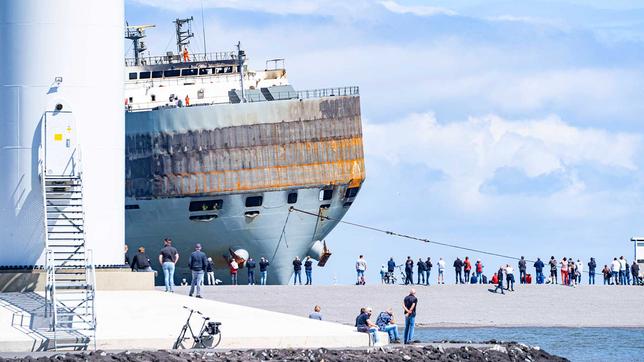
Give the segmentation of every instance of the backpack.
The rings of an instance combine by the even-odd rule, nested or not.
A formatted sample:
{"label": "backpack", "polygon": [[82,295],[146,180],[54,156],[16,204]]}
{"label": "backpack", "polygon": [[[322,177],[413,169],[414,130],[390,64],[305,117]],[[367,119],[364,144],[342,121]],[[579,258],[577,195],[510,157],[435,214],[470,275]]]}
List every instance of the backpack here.
{"label": "backpack", "polygon": [[486,276],[484,275],[482,275],[482,278],[483,284],[487,284],[488,282],[488,280]]}

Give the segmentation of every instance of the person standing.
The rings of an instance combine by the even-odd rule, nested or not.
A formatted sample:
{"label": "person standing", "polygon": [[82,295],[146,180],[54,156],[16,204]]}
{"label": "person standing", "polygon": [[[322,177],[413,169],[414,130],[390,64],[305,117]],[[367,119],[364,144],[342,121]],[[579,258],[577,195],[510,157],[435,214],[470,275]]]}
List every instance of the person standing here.
{"label": "person standing", "polygon": [[237,279],[238,273],[239,265],[236,260],[232,258],[229,264],[230,268],[231,280],[231,285],[237,285],[238,283],[238,277]]}
{"label": "person standing", "polygon": [[426,276],[425,281],[426,285],[430,285],[430,278],[431,270],[433,266],[432,262],[430,257],[429,256],[425,262],[425,268]]}
{"label": "person standing", "polygon": [[175,266],[179,259],[179,254],[176,248],[172,247],[172,240],[167,237],[164,241],[164,246],[161,250],[159,256],[159,262],[162,266],[162,269],[164,273],[164,277],[165,289],[166,292],[173,292],[174,282],[174,278]]}
{"label": "person standing", "polygon": [[577,281],[577,285],[580,285],[583,272],[583,263],[582,263],[579,258],[576,263],[576,269]]}
{"label": "person standing", "polygon": [[189,292],[189,296],[193,296],[193,291],[194,293],[196,288],[196,298],[201,298],[201,288],[203,284],[204,271],[206,270],[207,266],[207,258],[206,254],[201,251],[201,244],[197,243],[195,246],[195,251],[190,255],[189,260],[189,267],[192,273],[191,287]]}
{"label": "person standing", "polygon": [[264,257],[262,256],[260,259],[259,265],[260,275],[260,284],[262,285],[266,285],[267,277],[267,269],[270,264],[268,260]]}
{"label": "person standing", "polygon": [[214,270],[214,264],[211,257],[208,257],[207,262],[206,270],[207,282],[210,285],[215,285]]}
{"label": "person standing", "polygon": [[130,266],[131,264],[130,259],[128,253],[129,248],[127,244],[125,244],[124,247],[124,261],[125,265],[126,265]]}
{"label": "person standing", "polygon": [[419,258],[419,259],[417,263],[417,284],[421,285],[425,283],[425,270],[426,266],[422,258]]}
{"label": "person standing", "polygon": [[507,289],[508,290],[514,291],[514,284],[515,280],[513,272],[513,268],[508,264],[507,263],[505,270],[506,273]]}
{"label": "person standing", "polygon": [[544,281],[544,277],[543,273],[544,263],[540,260],[539,256],[536,261],[533,266],[534,266],[536,273],[536,283],[541,285]]}
{"label": "person standing", "polygon": [[465,283],[470,283],[470,275],[472,267],[471,262],[468,256],[466,256],[464,262],[463,260],[464,268],[464,275]]}
{"label": "person standing", "polygon": [[495,294],[500,288],[502,294],[504,294],[503,281],[504,280],[503,275],[504,271],[503,270],[503,266],[500,266],[498,270],[496,275],[497,279],[497,284],[494,290]]}
{"label": "person standing", "polygon": [[518,262],[518,267],[520,274],[520,284],[526,284],[526,275],[527,265],[524,256],[521,256],[519,261]]}
{"label": "person standing", "polygon": [[596,267],[597,265],[595,260],[594,257],[591,257],[589,262],[588,263],[589,271],[588,269],[589,277],[589,283],[590,285],[594,285],[595,283],[595,273]]}
{"label": "person standing", "polygon": [[307,256],[304,263],[306,279],[306,285],[312,285],[312,269],[313,261],[312,261],[310,256]]}
{"label": "person standing", "polygon": [[367,263],[363,255],[359,255],[359,259],[356,262],[356,269],[357,281],[356,285],[364,285],[365,283],[365,279],[364,275],[367,268]]}
{"label": "person standing", "polygon": [[568,259],[568,273],[569,285],[573,287],[576,285],[577,276],[576,275],[577,270],[576,268],[576,264],[573,259],[572,257]]}
{"label": "person standing", "polygon": [[607,266],[609,265],[605,265],[603,269],[602,268],[602,272],[604,279],[604,285],[611,285],[611,278],[612,274],[611,269]]}
{"label": "person standing", "polygon": [[625,285],[626,283],[626,273],[627,263],[624,257],[625,256],[621,256],[619,260],[620,268],[618,273],[619,275],[619,281],[620,285]]}
{"label": "person standing", "polygon": [[439,259],[438,266],[438,275],[437,284],[444,284],[444,272],[446,264],[442,257]]}
{"label": "person standing", "polygon": [[617,259],[616,256],[613,261],[611,266],[612,276],[613,276],[615,285],[619,285],[620,283],[619,277],[620,269],[621,268],[620,263]]}
{"label": "person standing", "polygon": [[250,258],[245,262],[248,274],[248,285],[255,285],[254,272],[256,267],[256,263],[254,259],[252,257],[248,257]]}
{"label": "person standing", "polygon": [[131,266],[132,271],[141,272],[154,272],[151,267],[150,260],[145,253],[145,247],[138,247],[138,253],[134,255],[132,259]]}
{"label": "person standing", "polygon": [[387,263],[387,269],[386,282],[392,284],[393,284],[395,268],[396,268],[396,264],[392,256],[389,260]]}
{"label": "person standing", "polygon": [[640,272],[639,264],[637,264],[636,260],[634,260],[631,266],[631,272],[633,279],[633,283],[631,284],[635,286],[639,285],[639,270]]}
{"label": "person standing", "polygon": [[554,256],[551,256],[551,258],[549,262],[550,270],[550,275],[551,283],[554,284],[558,284],[557,277],[557,264],[556,260]]}
{"label": "person standing", "polygon": [[293,264],[294,276],[294,285],[296,285],[299,278],[299,283],[301,286],[301,273],[302,263],[299,257],[297,256],[296,256],[292,263]]}
{"label": "person standing", "polygon": [[410,344],[413,338],[415,323],[415,318],[417,310],[417,305],[418,301],[415,295],[416,293],[415,289],[412,288],[409,295],[404,298],[403,305],[404,312],[405,318],[405,326],[403,339],[405,344]]}
{"label": "person standing", "polygon": [[462,285],[463,284],[462,273],[463,262],[462,261],[459,257],[457,257],[453,264],[453,266],[455,269],[455,277],[456,281],[455,284],[459,284],[459,281]]}
{"label": "person standing", "polygon": [[483,271],[483,267],[484,267],[480,259],[477,259],[477,261],[475,265],[477,278],[478,283],[481,284],[483,283],[482,276]]}
{"label": "person standing", "polygon": [[409,285],[409,284],[413,285],[413,269],[414,263],[410,256],[408,256],[406,261],[405,264],[405,276],[406,274],[405,281],[405,285]]}
{"label": "person standing", "polygon": [[566,257],[565,257],[561,260],[560,264],[561,266],[561,270],[562,284],[565,285],[569,285],[568,266],[568,262]]}

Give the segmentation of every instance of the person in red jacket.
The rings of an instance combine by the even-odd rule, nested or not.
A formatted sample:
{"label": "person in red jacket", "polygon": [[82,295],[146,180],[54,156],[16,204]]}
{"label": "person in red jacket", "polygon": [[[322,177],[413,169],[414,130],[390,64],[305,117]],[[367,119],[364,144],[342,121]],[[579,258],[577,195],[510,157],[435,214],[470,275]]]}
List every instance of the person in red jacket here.
{"label": "person in red jacket", "polygon": [[480,284],[483,282],[482,279],[483,265],[479,258],[477,261],[475,265],[476,269],[476,273],[479,285]]}
{"label": "person in red jacket", "polygon": [[465,283],[469,283],[470,281],[470,273],[472,268],[471,261],[468,259],[470,258],[466,256],[464,262],[464,275]]}

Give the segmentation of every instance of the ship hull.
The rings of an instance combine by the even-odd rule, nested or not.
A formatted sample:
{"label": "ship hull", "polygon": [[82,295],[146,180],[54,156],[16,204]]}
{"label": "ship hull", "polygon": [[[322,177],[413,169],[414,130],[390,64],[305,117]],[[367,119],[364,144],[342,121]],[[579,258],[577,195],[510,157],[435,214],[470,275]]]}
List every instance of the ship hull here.
{"label": "ship hull", "polygon": [[[257,261],[263,256],[270,261],[268,284],[286,284],[292,274],[292,261],[297,256],[302,258],[314,252],[311,247],[328,234],[351,206],[364,180],[364,168],[359,96],[334,96],[329,97],[175,108],[126,113],[126,241],[132,250],[143,245],[155,261],[164,237],[172,238],[181,255],[175,280],[190,279],[187,268],[187,259],[197,243],[202,243],[205,252],[215,261],[217,278],[225,282],[230,282],[226,259],[231,257],[231,251],[244,250]],[[290,210],[291,207],[332,218],[331,220]],[[240,270],[240,283],[247,283],[247,270]]]}
{"label": "ship hull", "polygon": [[[346,212],[349,207],[342,206],[345,202],[341,194],[326,202],[331,206],[324,212],[331,220],[289,210],[291,206],[313,213],[319,213],[319,188],[298,189],[298,202],[292,205],[287,203],[287,191],[264,192],[264,206],[252,209],[260,213],[252,218],[245,216],[248,211],[244,204],[245,194],[219,195],[211,195],[222,200],[225,207],[218,214],[217,218],[207,221],[190,221],[189,205],[191,198],[172,198],[156,200],[127,200],[128,205],[137,205],[138,209],[126,209],[126,238],[132,251],[142,245],[158,271],[157,284],[163,284],[163,275],[157,259],[165,238],[171,238],[180,255],[175,274],[175,282],[180,283],[183,277],[189,282],[191,278],[188,268],[188,257],[194,250],[195,243],[201,243],[204,252],[213,259],[215,266],[215,277],[225,284],[230,284],[231,280],[226,258],[231,258],[230,250],[245,250],[258,262],[260,257],[265,256],[271,264],[268,269],[267,284],[287,284],[293,273],[292,261],[296,256],[302,259],[313,253],[311,249],[315,241],[324,239]],[[249,283],[247,269],[239,269],[239,284]],[[259,268],[255,268],[255,282],[259,283]]]}

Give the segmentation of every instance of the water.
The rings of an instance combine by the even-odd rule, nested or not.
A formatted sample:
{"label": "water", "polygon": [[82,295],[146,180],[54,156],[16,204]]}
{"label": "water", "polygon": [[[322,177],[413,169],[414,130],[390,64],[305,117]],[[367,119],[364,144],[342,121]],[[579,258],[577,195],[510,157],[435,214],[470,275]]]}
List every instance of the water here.
{"label": "water", "polygon": [[417,328],[414,338],[426,342],[448,340],[482,342],[493,339],[507,341],[514,341],[534,346],[538,346],[547,352],[567,358],[573,361],[644,361],[644,328]]}

